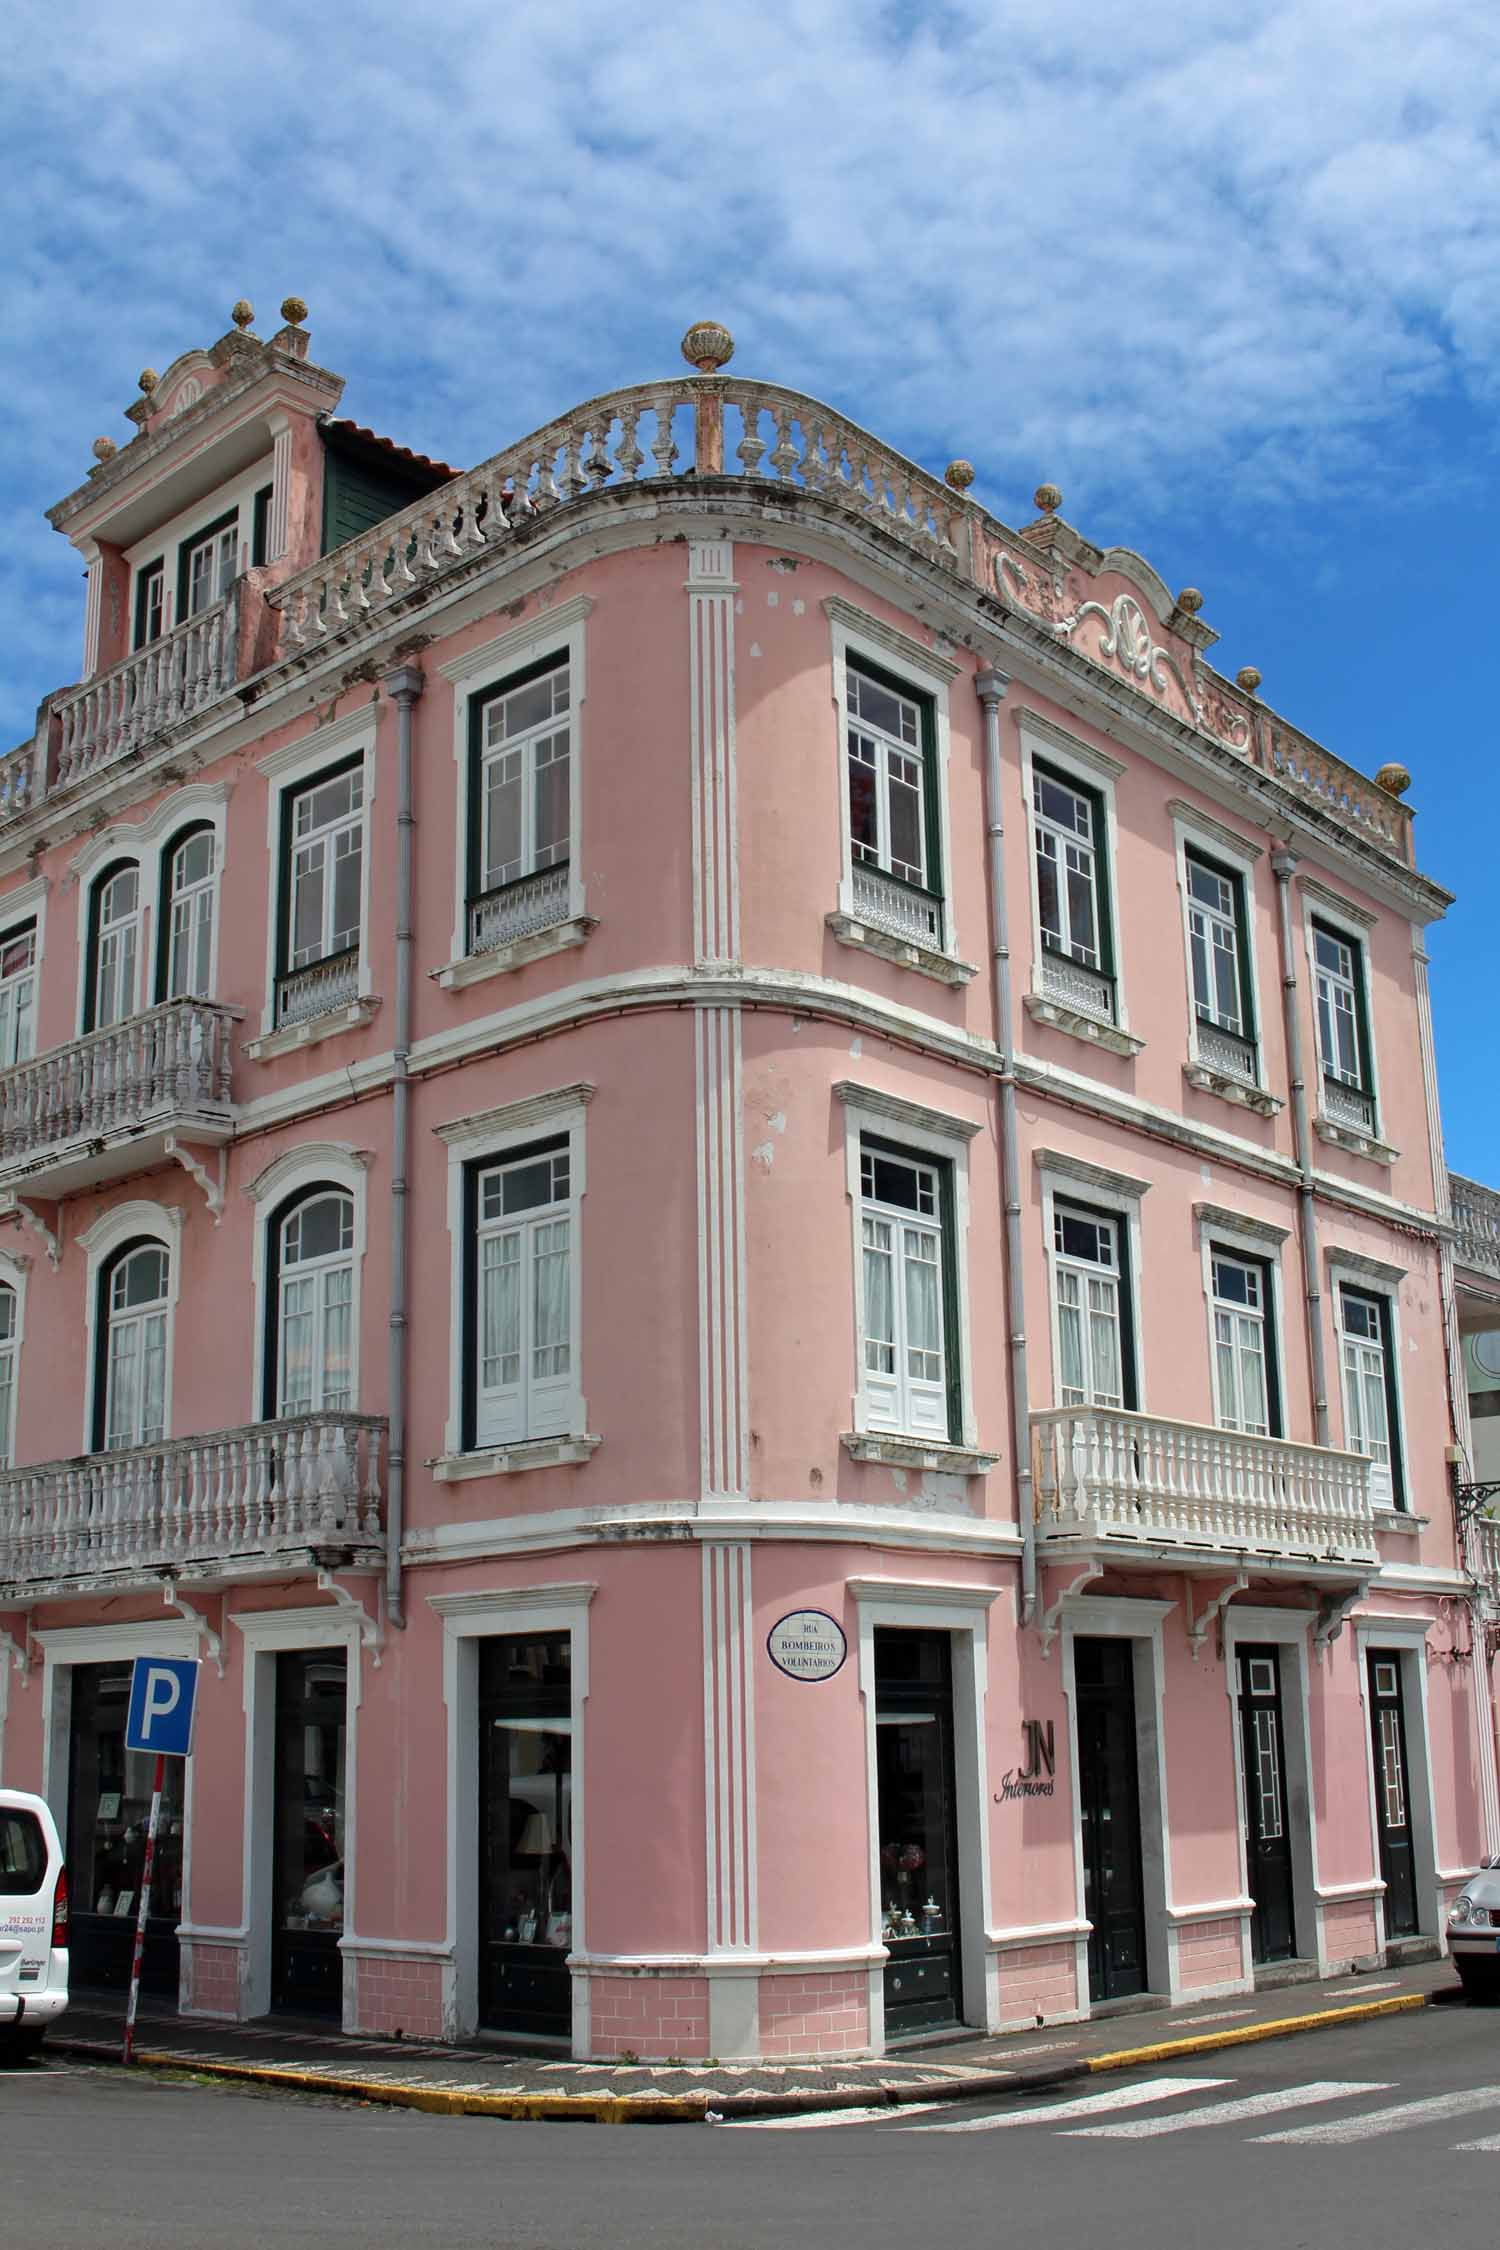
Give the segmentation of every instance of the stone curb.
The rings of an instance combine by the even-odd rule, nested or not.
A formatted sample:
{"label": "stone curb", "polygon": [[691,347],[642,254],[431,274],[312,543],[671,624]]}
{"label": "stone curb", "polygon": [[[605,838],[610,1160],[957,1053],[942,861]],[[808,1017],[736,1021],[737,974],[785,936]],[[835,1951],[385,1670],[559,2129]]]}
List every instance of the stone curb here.
{"label": "stone curb", "polygon": [[[1424,2009],[1458,1997],[1457,1987],[1336,2007],[1079,2058],[1043,2068],[976,2072],[964,2078],[890,2086],[800,2090],[781,2094],[599,2095],[504,2093],[492,2095],[430,2085],[367,2080],[327,2070],[227,2062],[144,2048],[136,2050],[138,2067],[321,2094],[443,2115],[477,2115],[506,2120],[625,2124],[675,2123],[764,2118],[846,2109],[953,2103],[1050,2090],[1083,2078]],[[54,2052],[120,2065],[119,2052],[111,2045],[63,2036],[48,2041]]]}

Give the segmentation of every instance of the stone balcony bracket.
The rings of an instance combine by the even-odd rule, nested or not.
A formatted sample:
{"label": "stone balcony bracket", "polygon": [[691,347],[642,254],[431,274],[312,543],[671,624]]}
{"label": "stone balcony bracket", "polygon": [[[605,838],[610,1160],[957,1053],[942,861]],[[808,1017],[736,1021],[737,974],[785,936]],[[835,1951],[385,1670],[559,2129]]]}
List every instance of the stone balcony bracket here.
{"label": "stone balcony bracket", "polygon": [[965,986],[979,973],[976,967],[936,948],[896,934],[857,915],[835,910],[826,916],[826,925],[838,942],[883,957],[900,966],[910,968],[948,986]]}
{"label": "stone balcony bracket", "polygon": [[329,1596],[350,1621],[357,1626],[362,1647],[370,1652],[374,1667],[380,1668],[386,1635],[383,1611],[383,1588],[377,1583],[378,1614],[372,1617],[363,1601],[355,1594],[337,1583],[332,1569],[318,1568],[316,1582],[319,1591]]}
{"label": "stone balcony bracket", "polygon": [[969,1476],[986,1474],[997,1466],[1002,1456],[945,1441],[928,1441],[893,1433],[867,1432],[843,1432],[840,1444],[853,1461]]}
{"label": "stone balcony bracket", "polygon": [[1199,1061],[1190,1061],[1183,1065],[1184,1082],[1195,1090],[1211,1094],[1265,1117],[1274,1117],[1285,1106],[1282,1098],[1265,1089]]}

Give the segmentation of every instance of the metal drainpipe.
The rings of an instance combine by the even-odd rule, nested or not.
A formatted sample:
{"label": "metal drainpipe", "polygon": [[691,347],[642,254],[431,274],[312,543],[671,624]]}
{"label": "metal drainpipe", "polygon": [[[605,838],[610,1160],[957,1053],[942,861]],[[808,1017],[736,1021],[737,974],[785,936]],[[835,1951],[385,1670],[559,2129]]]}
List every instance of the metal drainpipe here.
{"label": "metal drainpipe", "polygon": [[1297,977],[1289,887],[1299,861],[1288,848],[1275,851],[1271,864],[1278,886],[1278,922],[1284,1026],[1293,1109],[1295,1156],[1299,1171],[1299,1222],[1317,1445],[1328,1447],[1330,1435],[1316,1208],[1311,1159],[1307,1091],[1303,1072]]}
{"label": "metal drainpipe", "polygon": [[986,822],[990,872],[995,1035],[999,1055],[1001,1187],[1005,1224],[1012,1419],[1014,1435],[1017,1508],[1022,1537],[1020,1624],[1030,1624],[1036,1609],[1037,1577],[1023,1270],[1015,1066],[1013,1043],[1013,998],[1004,861],[1001,780],[1000,707],[1010,684],[1009,677],[991,666],[977,674],[975,685],[984,713]]}
{"label": "metal drainpipe", "polygon": [[397,1629],[405,1625],[401,1555],[404,1531],[409,1331],[407,1308],[409,1225],[408,1171],[410,1090],[408,1056],[411,1036],[413,860],[412,710],[426,687],[420,666],[408,662],[386,676],[384,686],[397,707],[398,733],[396,940],[391,1187],[391,1250],[388,1343],[388,1494],[386,1539],[386,1621]]}

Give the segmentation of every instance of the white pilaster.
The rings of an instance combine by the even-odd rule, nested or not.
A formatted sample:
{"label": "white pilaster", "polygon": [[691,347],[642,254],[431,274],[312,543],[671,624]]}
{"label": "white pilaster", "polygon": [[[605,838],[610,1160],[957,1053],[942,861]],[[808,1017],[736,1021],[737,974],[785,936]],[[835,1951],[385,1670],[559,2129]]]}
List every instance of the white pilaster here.
{"label": "white pilaster", "polygon": [[85,679],[92,678],[99,667],[102,609],[103,556],[97,547],[90,543],[83,548],[86,561],[86,597],[83,675]]}
{"label": "white pilaster", "polygon": [[267,539],[267,563],[279,561],[285,554],[288,540],[289,492],[292,458],[292,431],[290,422],[280,418],[273,423],[273,480]]}

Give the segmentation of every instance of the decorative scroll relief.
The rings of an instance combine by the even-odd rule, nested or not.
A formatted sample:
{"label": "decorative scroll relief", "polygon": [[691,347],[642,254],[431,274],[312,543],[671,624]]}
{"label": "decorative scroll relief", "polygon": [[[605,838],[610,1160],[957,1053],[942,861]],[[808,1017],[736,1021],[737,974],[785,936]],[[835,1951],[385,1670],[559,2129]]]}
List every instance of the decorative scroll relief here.
{"label": "decorative scroll relief", "polygon": [[165,418],[173,418],[199,402],[204,392],[200,378],[190,375],[183,380],[165,407]]}

